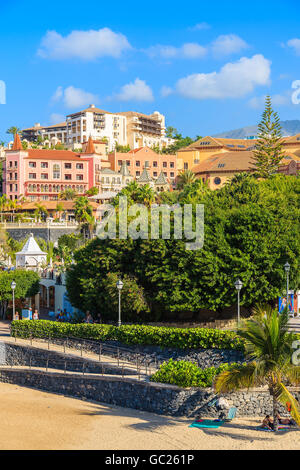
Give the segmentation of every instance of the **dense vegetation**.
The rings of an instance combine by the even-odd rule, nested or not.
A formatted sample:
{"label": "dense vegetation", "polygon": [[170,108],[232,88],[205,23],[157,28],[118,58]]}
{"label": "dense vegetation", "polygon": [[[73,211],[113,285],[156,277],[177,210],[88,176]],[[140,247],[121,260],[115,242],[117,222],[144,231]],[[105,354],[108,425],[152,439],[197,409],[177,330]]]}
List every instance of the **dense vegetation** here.
{"label": "dense vegetation", "polygon": [[163,363],[157,372],[149,379],[153,382],[165,383],[179,386],[180,387],[200,387],[202,388],[211,387],[216,376],[221,373],[230,369],[231,365],[227,364],[223,364],[218,367],[211,367],[203,369],[199,368],[196,364],[186,361],[175,361],[171,359],[167,362]]}
{"label": "dense vegetation", "polygon": [[59,338],[74,337],[78,338],[102,341],[109,340],[118,341],[124,344],[133,345],[154,345],[164,347],[187,349],[206,349],[210,348],[223,349],[234,349],[243,350],[243,342],[236,337],[235,333],[213,329],[186,329],[148,326],[142,325],[125,325],[118,327],[112,325],[92,324],[77,324],[53,322],[44,320],[36,321],[16,321],[12,323],[12,335],[27,338],[31,336],[39,338]]}
{"label": "dense vegetation", "polygon": [[[240,278],[243,283],[241,297],[243,305],[250,307],[259,302],[274,303],[285,289],[285,273],[283,267],[287,260],[291,264],[290,289],[299,288],[300,237],[299,232],[299,204],[300,182],[299,177],[277,175],[264,180],[243,174],[237,176],[222,189],[212,192],[200,181],[185,185],[183,190],[170,194],[169,203],[205,204],[205,237],[203,249],[196,251],[186,251],[185,240],[148,240],[108,240],[95,239],[75,252],[75,263],[68,271],[67,284],[70,300],[75,307],[101,315],[103,319],[115,321],[117,317],[116,294],[108,280],[112,273],[125,279],[131,280],[133,289],[138,294],[142,292],[143,309],[136,301],[137,308],[126,309],[130,293],[132,306],[134,293],[128,289],[122,298],[124,309],[124,320],[139,321],[164,319],[172,314],[176,320],[178,312],[196,314],[202,309],[220,311],[236,302],[235,279]],[[133,189],[128,196],[129,205],[138,199],[150,208],[153,202],[153,194],[146,188],[137,192]],[[166,192],[159,197],[168,201]]]}
{"label": "dense vegetation", "polygon": [[39,277],[37,273],[32,271],[16,270],[10,272],[4,271],[0,272],[0,317],[4,319],[6,315],[7,310],[9,303],[12,299],[12,293],[11,284],[14,280],[16,284],[15,295],[15,299],[23,299],[31,297],[35,295],[39,292]]}

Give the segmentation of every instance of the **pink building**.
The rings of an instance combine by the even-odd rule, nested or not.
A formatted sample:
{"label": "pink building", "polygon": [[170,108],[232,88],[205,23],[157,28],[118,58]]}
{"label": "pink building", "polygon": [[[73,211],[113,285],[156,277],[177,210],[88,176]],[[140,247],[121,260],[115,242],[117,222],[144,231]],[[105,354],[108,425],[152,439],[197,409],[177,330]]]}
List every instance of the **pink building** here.
{"label": "pink building", "polygon": [[59,192],[69,189],[76,190],[79,194],[83,194],[92,187],[97,185],[98,175],[101,169],[101,156],[96,153],[91,139],[86,148],[85,153],[77,154],[70,151],[60,150],[47,150],[33,149],[23,150],[19,136],[16,135],[12,149],[7,151],[3,171],[3,191],[9,199],[17,199],[21,196],[25,196],[31,200],[57,200]]}

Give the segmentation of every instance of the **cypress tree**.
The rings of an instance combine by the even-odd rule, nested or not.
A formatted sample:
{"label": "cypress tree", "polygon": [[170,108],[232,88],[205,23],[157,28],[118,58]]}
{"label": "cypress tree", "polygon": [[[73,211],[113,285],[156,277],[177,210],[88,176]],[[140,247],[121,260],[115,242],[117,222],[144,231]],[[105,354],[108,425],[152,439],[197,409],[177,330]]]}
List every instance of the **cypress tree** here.
{"label": "cypress tree", "polygon": [[265,109],[261,121],[258,126],[258,139],[256,147],[254,151],[253,164],[256,175],[263,178],[267,178],[276,173],[277,172],[281,161],[284,156],[282,148],[282,128],[280,124],[280,119],[277,113],[272,108],[272,104],[271,97],[267,95],[265,103]]}

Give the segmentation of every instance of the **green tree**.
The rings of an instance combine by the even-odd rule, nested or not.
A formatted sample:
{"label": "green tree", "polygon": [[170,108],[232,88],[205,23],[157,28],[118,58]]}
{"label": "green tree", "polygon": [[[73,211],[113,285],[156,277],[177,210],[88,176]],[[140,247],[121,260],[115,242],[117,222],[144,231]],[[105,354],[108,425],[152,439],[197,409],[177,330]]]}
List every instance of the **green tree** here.
{"label": "green tree", "polygon": [[27,298],[31,297],[35,295],[39,292],[39,278],[38,274],[32,271],[18,270],[13,271],[6,271],[0,272],[0,315],[2,319],[5,319],[9,303],[12,299],[12,292],[11,285],[12,281],[16,281],[15,299],[19,299],[23,300]]}
{"label": "green tree", "polygon": [[273,111],[271,97],[267,95],[265,103],[265,109],[261,121],[258,126],[258,140],[254,152],[253,163],[256,175],[263,178],[268,178],[278,172],[278,169],[284,155],[282,148],[282,129],[280,123],[280,119],[277,113]]}
{"label": "green tree", "polygon": [[185,170],[185,171],[179,174],[178,179],[177,185],[178,189],[183,189],[183,188],[186,184],[190,184],[195,182],[196,179],[195,174],[193,171],[189,170]]}
{"label": "green tree", "polygon": [[64,200],[74,200],[77,196],[78,198],[78,193],[74,190],[70,188],[68,188],[63,191],[59,193],[59,199]]}
{"label": "green tree", "polygon": [[11,126],[9,129],[7,129],[6,133],[15,136],[16,133],[20,133],[21,132],[19,128],[15,126]]}
{"label": "green tree", "polygon": [[275,311],[263,316],[256,316],[254,320],[249,320],[238,330],[237,334],[245,341],[247,364],[233,366],[228,370],[223,372],[216,378],[215,389],[218,393],[226,393],[238,390],[244,388],[251,388],[258,386],[266,385],[273,400],[274,431],[278,431],[278,420],[277,415],[279,402],[285,405],[290,402],[292,416],[300,426],[300,411],[299,404],[288,389],[289,385],[300,385],[300,367],[292,364],[291,360],[293,352],[292,344],[296,336],[288,332],[288,317],[287,313],[280,315]]}
{"label": "green tree", "polygon": [[88,197],[97,195],[99,192],[99,188],[96,186],[91,187],[89,190],[86,191],[85,195],[88,196]]}

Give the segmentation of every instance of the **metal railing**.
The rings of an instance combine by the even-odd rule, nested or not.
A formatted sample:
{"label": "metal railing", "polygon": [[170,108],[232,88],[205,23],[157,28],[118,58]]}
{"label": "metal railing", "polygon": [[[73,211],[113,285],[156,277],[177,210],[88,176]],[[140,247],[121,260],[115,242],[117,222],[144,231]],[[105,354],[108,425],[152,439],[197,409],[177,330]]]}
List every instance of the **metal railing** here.
{"label": "metal railing", "polygon": [[[42,337],[35,337],[31,335],[27,337],[21,337],[14,335],[11,330],[11,337],[13,337],[16,343],[20,341],[30,342],[30,346],[34,346],[34,342],[39,342],[46,343],[48,351],[67,354],[74,354],[74,350],[80,353],[80,364],[85,360],[90,361],[101,363],[105,368],[112,367],[122,369],[124,375],[125,370],[131,370],[140,378],[144,376],[148,377],[156,372],[159,367],[156,357],[151,361],[148,355],[140,352],[129,347],[110,345],[104,342],[79,338],[70,336],[61,338],[54,337],[50,335],[46,335]],[[92,353],[95,357],[89,357],[83,353]],[[66,360],[74,363],[74,358]],[[108,361],[107,358],[110,358],[114,361]],[[61,346],[61,350],[56,348]]]}

